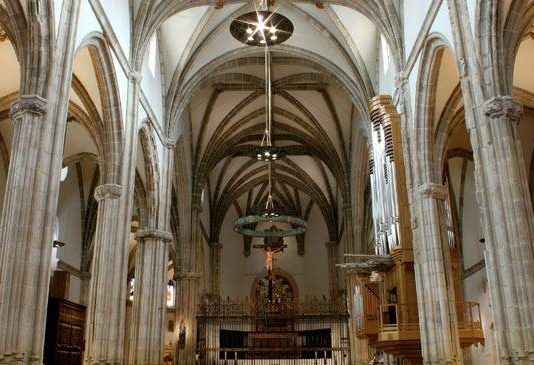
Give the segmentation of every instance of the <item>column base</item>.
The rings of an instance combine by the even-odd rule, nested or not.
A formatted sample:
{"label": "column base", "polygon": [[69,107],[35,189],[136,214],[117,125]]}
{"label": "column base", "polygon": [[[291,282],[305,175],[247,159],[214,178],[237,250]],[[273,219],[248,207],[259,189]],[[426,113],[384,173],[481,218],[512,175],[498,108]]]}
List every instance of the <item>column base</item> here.
{"label": "column base", "polygon": [[83,364],[86,365],[123,365],[123,363],[119,361],[113,360],[107,360],[101,359],[99,360],[84,360]]}
{"label": "column base", "polygon": [[25,353],[7,353],[0,356],[0,365],[43,365],[43,359],[35,356],[30,356]]}
{"label": "column base", "polygon": [[534,352],[530,352],[525,354],[512,356],[510,357],[501,357],[500,360],[499,364],[502,365],[534,365]]}

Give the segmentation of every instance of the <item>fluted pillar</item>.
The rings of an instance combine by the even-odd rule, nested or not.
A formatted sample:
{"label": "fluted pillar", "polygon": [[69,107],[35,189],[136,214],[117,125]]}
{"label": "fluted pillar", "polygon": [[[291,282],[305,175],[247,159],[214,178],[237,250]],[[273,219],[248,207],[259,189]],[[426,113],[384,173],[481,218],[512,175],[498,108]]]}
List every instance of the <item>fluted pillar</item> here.
{"label": "fluted pillar", "polygon": [[172,235],[168,232],[156,230],[140,230],[136,235],[138,246],[136,254],[135,279],[135,286],[132,315],[132,321],[130,337],[130,345],[129,364],[136,365],[158,365],[163,364],[164,341],[166,328],[166,300],[167,282],[168,246],[172,239]]}
{"label": "fluted pillar", "polygon": [[484,228],[486,269],[488,276],[498,352],[501,364],[534,364],[534,259],[533,255],[534,235],[534,217],[527,180],[526,167],[517,128],[522,116],[522,108],[510,96],[500,96],[488,100],[484,105],[484,116],[476,126],[470,130],[477,177],[477,191],[483,217]]}
{"label": "fluted pillar", "polygon": [[124,334],[120,331],[121,310],[124,306],[121,287],[126,284],[124,247],[116,241],[118,228],[116,221],[120,208],[120,198],[123,191],[121,185],[109,184],[99,185],[95,190],[94,196],[98,203],[97,221],[95,230],[93,259],[91,267],[91,275],[86,330],[86,341],[85,364],[119,364],[122,356],[115,350],[122,347]]}
{"label": "fluted pillar", "polygon": [[329,290],[330,298],[332,302],[336,300],[338,295],[337,271],[336,266],[337,252],[336,254],[338,242],[334,241],[327,241],[325,244],[327,252],[328,263],[329,277],[328,275],[329,283]]}
{"label": "fluted pillar", "polygon": [[210,250],[210,264],[211,276],[210,280],[211,290],[211,294],[216,296],[220,296],[221,271],[222,261],[222,244],[218,242],[213,242],[209,244]]}
{"label": "fluted pillar", "polygon": [[121,185],[107,184],[98,187],[95,191],[95,198],[99,201],[91,275],[90,297],[88,303],[86,330],[85,365],[99,364],[124,364],[124,347],[127,289],[127,267],[128,245],[131,229],[131,217],[133,204],[136,158],[138,139],[138,123],[137,118],[141,76],[138,72],[131,72],[129,76],[124,123],[124,143],[120,163],[121,168],[120,175]]}
{"label": "fluted pillar", "polygon": [[176,357],[176,364],[183,365],[191,365],[195,364],[196,345],[197,337],[197,326],[196,315],[199,297],[199,284],[200,274],[195,272],[184,272],[177,275],[177,299],[176,326],[178,338]]}
{"label": "fluted pillar", "polygon": [[449,246],[444,233],[445,221],[444,202],[448,195],[446,187],[439,184],[427,183],[418,187],[415,193],[414,202],[415,225],[414,230],[414,252],[415,270],[421,341],[421,345],[425,364],[439,365],[446,364],[462,364],[462,359],[459,338],[455,303],[454,282]]}
{"label": "fluted pillar", "polygon": [[39,152],[41,127],[45,122],[48,101],[36,95],[23,95],[11,107],[11,116],[14,126],[13,145],[2,218],[0,255],[0,364],[15,364],[42,363],[42,348],[44,341],[44,330],[52,245],[52,234],[46,235],[45,219],[43,215],[48,213],[40,210],[45,208],[47,191],[34,188],[39,176],[37,169],[42,151]]}
{"label": "fluted pillar", "polygon": [[80,0],[72,0],[64,4],[62,18],[53,43],[48,22],[50,16],[46,7],[31,6],[26,19],[27,26],[22,32],[17,54],[21,65],[20,96],[11,109],[13,128],[9,168],[5,191],[0,230],[0,364],[42,364],[50,273],[53,230],[59,193],[60,175],[72,74],[72,70]]}

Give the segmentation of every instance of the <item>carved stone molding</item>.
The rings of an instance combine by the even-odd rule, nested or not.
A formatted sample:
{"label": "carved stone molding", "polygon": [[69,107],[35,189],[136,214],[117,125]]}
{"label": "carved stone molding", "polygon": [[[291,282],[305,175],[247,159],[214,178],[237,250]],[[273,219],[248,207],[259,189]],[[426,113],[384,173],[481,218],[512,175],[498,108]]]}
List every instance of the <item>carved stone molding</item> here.
{"label": "carved stone molding", "polygon": [[497,118],[504,117],[509,120],[515,123],[519,123],[520,120],[523,113],[523,109],[522,105],[517,102],[510,96],[498,96],[487,100],[484,104],[484,111],[485,115],[491,118]]}
{"label": "carved stone molding", "polygon": [[170,242],[173,240],[173,236],[171,232],[155,229],[148,229],[144,230],[140,230],[135,234],[135,238],[138,240],[145,240],[147,239],[160,240],[164,242]]}
{"label": "carved stone molding", "polygon": [[141,72],[131,71],[129,73],[129,79],[135,83],[140,84],[142,80],[142,74]]}
{"label": "carved stone molding", "polygon": [[122,187],[121,185],[113,184],[104,184],[95,188],[95,192],[94,195],[95,199],[99,202],[105,199],[118,199],[121,195],[122,191]]}
{"label": "carved stone molding", "polygon": [[196,280],[200,279],[201,275],[200,273],[196,272],[180,272],[182,273],[177,273],[176,278],[178,280]]}
{"label": "carved stone molding", "polygon": [[47,110],[47,100],[37,95],[22,95],[17,101],[13,103],[11,107],[10,114],[11,119],[15,119],[25,113],[29,113],[41,116],[45,114]]}
{"label": "carved stone molding", "polygon": [[424,198],[430,198],[439,200],[443,200],[447,199],[448,195],[448,191],[446,186],[444,185],[433,183],[425,183],[417,187],[417,191],[420,196]]}

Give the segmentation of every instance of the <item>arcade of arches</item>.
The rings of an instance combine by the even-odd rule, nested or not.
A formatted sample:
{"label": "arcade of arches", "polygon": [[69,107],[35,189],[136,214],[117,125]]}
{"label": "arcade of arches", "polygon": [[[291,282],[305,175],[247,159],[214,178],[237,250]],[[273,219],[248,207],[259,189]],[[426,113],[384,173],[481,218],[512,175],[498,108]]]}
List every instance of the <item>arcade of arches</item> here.
{"label": "arcade of arches", "polygon": [[[0,365],[57,364],[181,364],[311,364],[356,365],[534,364],[534,0],[0,0]],[[239,23],[248,16],[258,23]]]}

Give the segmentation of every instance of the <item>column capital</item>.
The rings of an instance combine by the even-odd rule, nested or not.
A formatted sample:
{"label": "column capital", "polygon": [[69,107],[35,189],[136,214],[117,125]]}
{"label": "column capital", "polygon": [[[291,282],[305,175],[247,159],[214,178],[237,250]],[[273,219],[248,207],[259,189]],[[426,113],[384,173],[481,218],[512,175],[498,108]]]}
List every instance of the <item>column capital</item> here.
{"label": "column capital", "polygon": [[429,198],[439,200],[446,200],[448,196],[448,191],[446,186],[441,184],[433,183],[426,183],[419,185],[416,189],[418,195],[424,198]]}
{"label": "column capital", "polygon": [[36,95],[21,95],[18,100],[11,105],[10,114],[11,119],[14,119],[23,114],[28,113],[34,114],[40,116],[44,115],[46,113],[48,101],[40,96]]}
{"label": "column capital", "polygon": [[491,118],[495,118],[504,117],[515,123],[519,122],[523,113],[523,109],[522,105],[517,102],[510,96],[497,96],[487,100],[483,106],[485,115]]}
{"label": "column capital", "polygon": [[122,187],[121,185],[113,184],[103,184],[95,188],[94,196],[97,201],[99,202],[106,199],[118,199],[121,195],[122,191]]}
{"label": "column capital", "polygon": [[138,240],[144,240],[149,239],[160,240],[164,242],[170,242],[173,240],[173,236],[170,232],[162,230],[154,229],[143,229],[136,232],[135,237]]}

